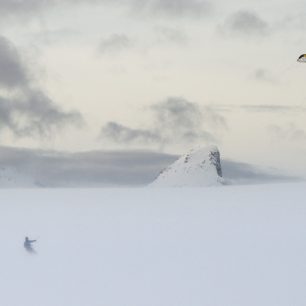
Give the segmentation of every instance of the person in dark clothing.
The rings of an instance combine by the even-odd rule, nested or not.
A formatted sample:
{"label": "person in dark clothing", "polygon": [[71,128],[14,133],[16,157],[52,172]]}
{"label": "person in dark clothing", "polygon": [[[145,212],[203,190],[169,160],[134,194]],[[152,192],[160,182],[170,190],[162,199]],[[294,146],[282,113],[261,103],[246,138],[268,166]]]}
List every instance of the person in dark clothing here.
{"label": "person in dark clothing", "polygon": [[32,243],[36,242],[36,240],[31,240],[27,237],[25,237],[24,246],[25,249],[29,252],[35,253],[35,251],[32,246]]}

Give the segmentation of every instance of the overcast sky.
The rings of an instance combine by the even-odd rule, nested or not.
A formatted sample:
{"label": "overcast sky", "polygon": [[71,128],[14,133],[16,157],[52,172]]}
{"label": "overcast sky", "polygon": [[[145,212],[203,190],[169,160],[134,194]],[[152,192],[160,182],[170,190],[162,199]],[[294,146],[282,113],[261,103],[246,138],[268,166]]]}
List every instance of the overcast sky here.
{"label": "overcast sky", "polygon": [[306,51],[306,2],[298,0],[236,0],[232,1],[218,0],[47,0],[0,0],[0,122],[1,146],[75,152],[99,150],[150,150],[164,154],[181,154],[198,145],[216,144],[225,159],[278,168],[293,176],[298,175],[306,176],[306,65],[297,63],[298,56]]}

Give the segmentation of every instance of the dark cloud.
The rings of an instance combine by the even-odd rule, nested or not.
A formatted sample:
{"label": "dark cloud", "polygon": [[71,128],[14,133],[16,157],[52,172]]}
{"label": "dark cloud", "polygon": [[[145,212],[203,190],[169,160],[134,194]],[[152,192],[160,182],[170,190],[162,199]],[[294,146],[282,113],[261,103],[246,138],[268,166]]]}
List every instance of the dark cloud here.
{"label": "dark cloud", "polygon": [[[1,17],[10,16],[18,14],[25,14],[34,16],[40,10],[44,10],[56,5],[70,4],[85,3],[98,3],[102,1],[97,0],[0,0],[0,11]],[[109,2],[107,1],[103,1],[101,2]]]}
{"label": "dark cloud", "polygon": [[115,122],[109,122],[107,125],[102,128],[101,135],[102,135],[107,138],[119,143],[153,143],[161,141],[160,136],[160,135],[149,130],[139,129],[133,129],[122,125]]}
{"label": "dark cloud", "polygon": [[144,0],[146,1],[141,0],[137,0],[133,2],[137,7],[137,9],[149,14],[160,15],[172,16],[179,17],[201,17],[208,14],[211,10],[211,5],[209,2],[201,0]]}
{"label": "dark cloud", "polygon": [[70,124],[78,126],[82,123],[82,116],[77,112],[64,112],[57,106],[41,91],[37,91],[29,90],[21,94],[14,98],[6,98],[0,97],[0,129],[9,129],[14,135],[19,137],[48,136],[56,129],[58,129]]}
{"label": "dark cloud", "polygon": [[204,111],[200,108],[198,104],[189,101],[183,98],[175,97],[171,97],[164,101],[151,106],[154,115],[155,125],[159,129],[161,134],[166,136],[165,138],[165,142],[171,141],[172,139],[176,141],[180,140],[184,142],[208,141],[208,142],[216,140],[214,135],[210,132],[207,129],[212,120],[215,123],[221,121],[225,122],[225,119],[209,108],[205,108]]}
{"label": "dark cloud", "polygon": [[226,123],[224,118],[208,107],[202,109],[198,105],[183,98],[171,97],[166,100],[152,105],[149,109],[152,119],[152,123],[147,129],[139,128],[132,128],[116,122],[110,122],[102,127],[100,135],[101,139],[107,140],[113,143],[122,145],[127,144],[152,144],[159,147],[163,147],[169,144],[194,143],[208,143],[216,141],[215,134],[217,134],[217,130],[226,128]]}
{"label": "dark cloud", "polygon": [[238,11],[229,17],[221,29],[226,33],[240,34],[245,36],[256,35],[262,36],[268,34],[269,25],[259,16],[255,12],[247,11]]}
{"label": "dark cloud", "polygon": [[[168,166],[176,160],[179,156],[148,151],[94,151],[79,153],[68,153],[49,151],[22,149],[4,147],[0,147],[0,183],[6,179],[11,180],[13,186],[16,176],[22,176],[24,185],[25,178],[36,184],[36,186],[47,187],[97,187],[120,186],[145,186],[153,181],[157,176],[161,170]],[[229,183],[240,184],[247,184],[289,181],[297,178],[291,177],[277,173],[271,170],[263,170],[248,164],[225,160],[222,160],[222,165],[224,177]],[[5,171],[5,169],[11,169],[14,171]]]}
{"label": "dark cloud", "polygon": [[179,17],[202,17],[211,11],[211,4],[204,0],[0,0],[0,14],[2,18],[6,16],[13,17],[21,14],[29,16],[37,16],[37,12],[45,10],[53,6],[64,5],[87,4],[95,4],[99,5],[103,4],[120,6],[138,14],[147,15],[160,16],[164,15],[168,17],[170,16]]}
{"label": "dark cloud", "polygon": [[161,169],[175,160],[177,156],[147,151],[95,151],[80,153],[67,153],[48,151],[10,148],[0,147],[0,177],[1,175],[1,168],[7,168],[14,169],[13,173],[19,174],[23,177],[29,177],[37,186],[48,187],[76,187],[139,186],[146,185],[153,181]]}
{"label": "dark cloud", "polygon": [[114,34],[106,38],[101,40],[98,50],[101,53],[105,53],[110,54],[117,53],[124,50],[129,48],[133,45],[133,41],[130,38],[123,34]]}
{"label": "dark cloud", "polygon": [[296,177],[284,174],[277,171],[273,169],[263,169],[260,167],[256,166],[246,163],[229,160],[222,160],[222,170],[224,178],[230,183],[235,184],[251,184],[268,183],[285,182],[301,180],[301,178]]}
{"label": "dark cloud", "polygon": [[202,117],[200,109],[198,105],[183,98],[170,97],[165,101],[152,105],[151,108],[155,114],[156,119],[159,124],[167,129],[168,128],[180,128],[188,130],[194,130],[200,124]]}
{"label": "dark cloud", "polygon": [[21,56],[18,51],[11,42],[4,37],[0,37],[0,86],[8,92],[0,94],[0,128],[9,130],[16,136],[20,137],[45,136],[49,134],[56,128],[60,128],[70,124],[79,125],[82,121],[82,116],[76,112],[66,112],[61,110],[41,89],[37,88],[33,89],[33,81],[29,77],[29,72]]}
{"label": "dark cloud", "polygon": [[25,86],[28,82],[28,78],[25,67],[17,50],[14,46],[9,40],[2,36],[0,36],[0,86],[5,87],[12,88],[20,86]]}
{"label": "dark cloud", "polygon": [[17,13],[22,12],[31,12],[40,8],[42,8],[50,3],[56,2],[51,0],[50,1],[46,0],[0,0],[0,13],[2,16],[8,14],[12,14],[13,12]]}

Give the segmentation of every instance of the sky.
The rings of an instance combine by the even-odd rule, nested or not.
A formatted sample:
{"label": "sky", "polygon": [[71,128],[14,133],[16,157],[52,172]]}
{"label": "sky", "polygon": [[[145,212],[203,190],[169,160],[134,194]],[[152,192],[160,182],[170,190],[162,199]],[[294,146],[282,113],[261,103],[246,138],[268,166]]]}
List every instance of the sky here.
{"label": "sky", "polygon": [[305,2],[298,0],[289,1],[221,0],[86,0],[0,0],[0,146],[32,150],[32,152],[51,151],[74,154],[102,152],[133,152],[136,161],[139,153],[145,150],[162,156],[163,163],[170,156],[182,154],[196,146],[217,145],[223,158],[227,160],[278,169],[289,175],[306,177],[306,65],[296,62],[297,57],[306,51],[306,36]]}

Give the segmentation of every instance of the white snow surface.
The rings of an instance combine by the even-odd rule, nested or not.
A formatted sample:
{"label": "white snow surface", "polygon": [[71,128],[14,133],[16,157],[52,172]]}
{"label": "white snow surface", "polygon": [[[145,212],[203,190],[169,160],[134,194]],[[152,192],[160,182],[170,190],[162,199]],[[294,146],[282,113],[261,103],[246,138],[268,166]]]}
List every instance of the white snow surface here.
{"label": "white snow surface", "polygon": [[[65,190],[54,189],[0,190],[0,236],[2,249],[0,267],[1,305],[8,306],[201,306],[304,306],[306,299],[306,183],[248,186],[227,186],[223,188],[164,188]],[[27,253],[22,245],[25,236],[38,240],[35,246],[37,254]]]}
{"label": "white snow surface", "polygon": [[196,187],[213,186],[220,185],[225,181],[218,174],[211,154],[215,152],[219,152],[215,145],[207,148],[200,148],[191,150],[188,154],[182,156],[171,165],[160,173],[160,174],[157,178],[150,186],[155,187]]}

